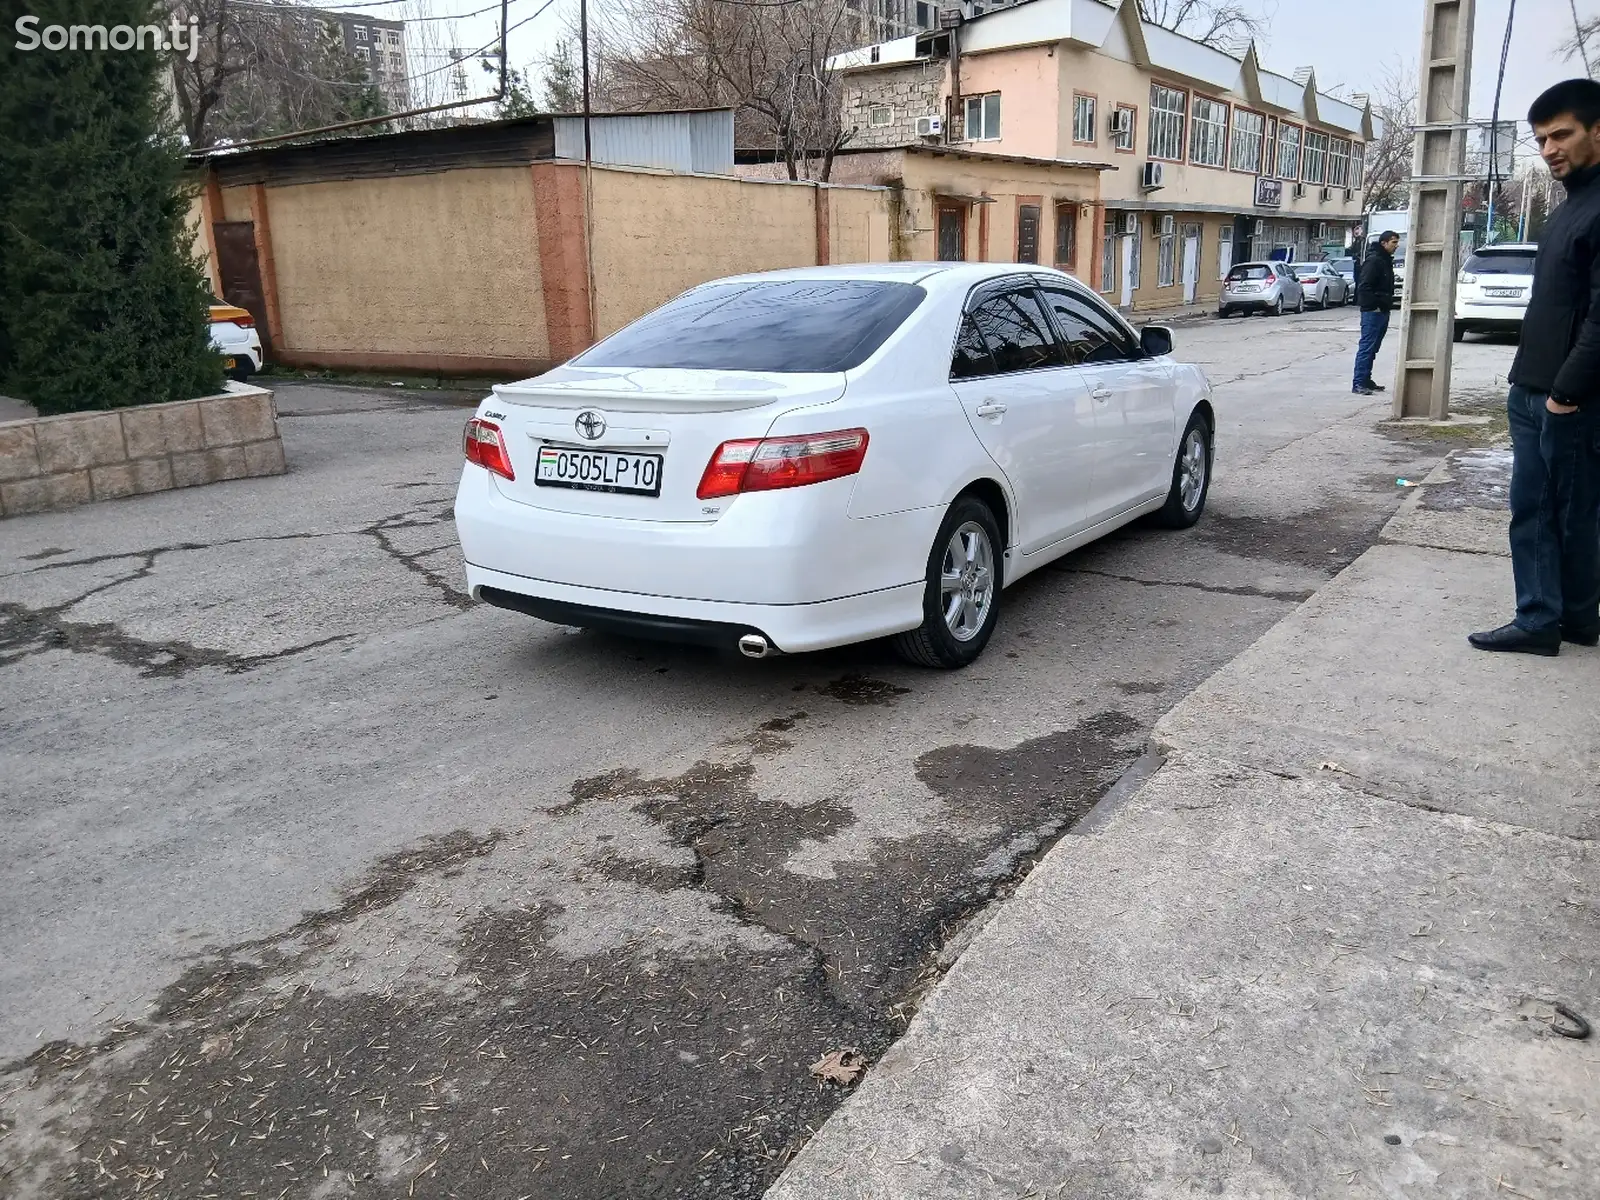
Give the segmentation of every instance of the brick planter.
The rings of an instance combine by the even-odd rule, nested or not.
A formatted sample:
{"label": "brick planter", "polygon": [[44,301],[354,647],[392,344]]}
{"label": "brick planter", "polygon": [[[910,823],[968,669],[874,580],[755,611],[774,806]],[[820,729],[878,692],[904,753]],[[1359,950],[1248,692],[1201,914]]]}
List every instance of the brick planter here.
{"label": "brick planter", "polygon": [[248,477],[281,474],[286,468],[271,390],[229,382],[226,393],[188,401],[43,417],[0,423],[0,516],[69,508],[89,502]]}

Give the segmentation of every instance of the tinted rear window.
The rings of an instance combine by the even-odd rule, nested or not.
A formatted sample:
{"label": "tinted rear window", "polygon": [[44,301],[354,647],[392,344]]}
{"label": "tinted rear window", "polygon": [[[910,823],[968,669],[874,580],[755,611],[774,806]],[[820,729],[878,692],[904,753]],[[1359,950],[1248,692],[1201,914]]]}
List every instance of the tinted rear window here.
{"label": "tinted rear window", "polygon": [[1353,274],[1355,269],[1355,260],[1350,257],[1344,257],[1332,261],[1330,265],[1338,272],[1342,274]]}
{"label": "tinted rear window", "polygon": [[1533,275],[1535,256],[1531,251],[1507,252],[1479,252],[1470,256],[1463,269],[1468,272],[1478,274]]}
{"label": "tinted rear window", "polygon": [[871,281],[788,281],[712,285],[693,291],[652,312],[575,359],[576,366],[666,368],[787,373],[834,373],[850,370],[868,359],[925,299],[927,293],[916,285]]}
{"label": "tinted rear window", "polygon": [[1271,269],[1264,265],[1256,265],[1252,266],[1241,266],[1233,268],[1228,272],[1227,281],[1247,280],[1261,280],[1269,278],[1271,274]]}

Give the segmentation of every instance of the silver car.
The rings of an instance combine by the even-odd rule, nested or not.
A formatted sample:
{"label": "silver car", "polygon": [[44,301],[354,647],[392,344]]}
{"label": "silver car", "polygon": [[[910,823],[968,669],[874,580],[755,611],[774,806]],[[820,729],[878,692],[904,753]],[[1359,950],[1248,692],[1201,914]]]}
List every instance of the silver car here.
{"label": "silver car", "polygon": [[1224,281],[1219,304],[1219,316],[1224,318],[1236,311],[1246,314],[1256,311],[1279,316],[1285,311],[1304,312],[1306,300],[1305,293],[1289,263],[1278,261],[1241,263],[1231,267]]}
{"label": "silver car", "polygon": [[1344,306],[1354,290],[1332,263],[1324,261],[1292,264],[1291,268],[1305,293],[1306,302],[1323,310],[1333,306]]}

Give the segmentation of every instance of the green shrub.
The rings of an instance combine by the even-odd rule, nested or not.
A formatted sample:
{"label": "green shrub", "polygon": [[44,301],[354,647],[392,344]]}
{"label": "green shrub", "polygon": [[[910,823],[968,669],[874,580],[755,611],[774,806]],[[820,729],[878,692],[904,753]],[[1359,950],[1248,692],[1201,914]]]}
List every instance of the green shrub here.
{"label": "green shrub", "polygon": [[[184,399],[219,391],[223,383],[221,360],[210,347],[205,275],[194,253],[187,217],[192,195],[182,180],[183,149],[170,118],[168,55],[154,50],[16,49],[12,17],[7,17],[0,57],[0,392],[29,401],[46,414]],[[30,0],[24,11],[39,17],[39,26],[166,24],[156,0]]]}

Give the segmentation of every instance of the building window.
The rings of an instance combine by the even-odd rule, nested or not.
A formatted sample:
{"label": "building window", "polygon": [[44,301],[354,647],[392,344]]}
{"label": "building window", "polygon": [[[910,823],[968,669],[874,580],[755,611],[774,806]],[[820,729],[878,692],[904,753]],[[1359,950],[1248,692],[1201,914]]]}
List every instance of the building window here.
{"label": "building window", "polygon": [[1070,270],[1076,266],[1076,204],[1071,202],[1060,202],[1055,207],[1056,226],[1055,231],[1055,265],[1063,269]]}
{"label": "building window", "polygon": [[1287,180],[1297,180],[1300,176],[1300,162],[1301,130],[1298,126],[1283,124],[1279,132],[1278,149],[1277,174],[1279,178]]}
{"label": "building window", "polygon": [[1151,109],[1148,151],[1151,158],[1181,162],[1183,156],[1187,94],[1182,91],[1159,84],[1153,84],[1151,90]]}
{"label": "building window", "polygon": [[1160,228],[1158,240],[1158,287],[1165,288],[1174,286],[1176,279],[1176,241],[1175,218],[1170,215],[1160,217]]}
{"label": "building window", "polygon": [[1130,269],[1131,286],[1133,290],[1137,290],[1141,285],[1142,260],[1143,221],[1142,216],[1134,216],[1133,221],[1135,232],[1131,235],[1132,241],[1132,261]]}
{"label": "building window", "polygon": [[1364,187],[1365,150],[1364,144],[1353,144],[1351,160],[1351,187],[1358,189]]}
{"label": "building window", "polygon": [[1231,268],[1233,260],[1233,240],[1234,230],[1231,219],[1225,219],[1223,224],[1219,228],[1218,255],[1218,279],[1224,279]]}
{"label": "building window", "polygon": [[1117,219],[1113,216],[1108,216],[1104,221],[1102,241],[1102,276],[1101,291],[1110,294],[1115,288],[1117,270],[1116,253],[1118,237]]}
{"label": "building window", "polygon": [[1094,144],[1097,140],[1096,117],[1096,98],[1091,96],[1075,94],[1073,100],[1073,141],[1078,144]]}
{"label": "building window", "polygon": [[1327,183],[1336,187],[1350,187],[1351,142],[1337,139],[1331,143],[1330,155],[1327,176]]}
{"label": "building window", "polygon": [[1119,103],[1114,110],[1112,144],[1116,150],[1132,153],[1135,149],[1135,141],[1138,109],[1134,106]]}
{"label": "building window", "polygon": [[1280,131],[1278,117],[1269,117],[1266,122],[1262,148],[1262,160],[1260,174],[1271,177],[1276,175],[1277,167]]}
{"label": "building window", "polygon": [[967,98],[965,108],[965,136],[968,141],[988,141],[999,140],[1001,136],[1001,97],[999,92],[986,95]]}
{"label": "building window", "polygon": [[359,43],[366,43],[369,39],[369,29],[365,26],[358,25],[353,27],[354,40]]}
{"label": "building window", "polygon": [[370,61],[370,51],[368,46],[357,46],[354,51],[354,55],[360,60],[364,62]]}
{"label": "building window", "polygon": [[1190,159],[1194,164],[1213,167],[1226,166],[1228,105],[1207,97],[1195,95],[1190,137]]}
{"label": "building window", "polygon": [[1261,171],[1262,145],[1265,119],[1262,114],[1242,109],[1235,109],[1233,116],[1233,125],[1231,153],[1231,165],[1234,170],[1256,174]]}
{"label": "building window", "polygon": [[1328,156],[1329,138],[1328,134],[1308,132],[1305,137],[1305,150],[1302,177],[1304,181],[1315,184],[1324,183]]}
{"label": "building window", "polygon": [[893,108],[886,106],[870,108],[869,117],[869,126],[875,128],[881,128],[889,126],[893,123]]}

